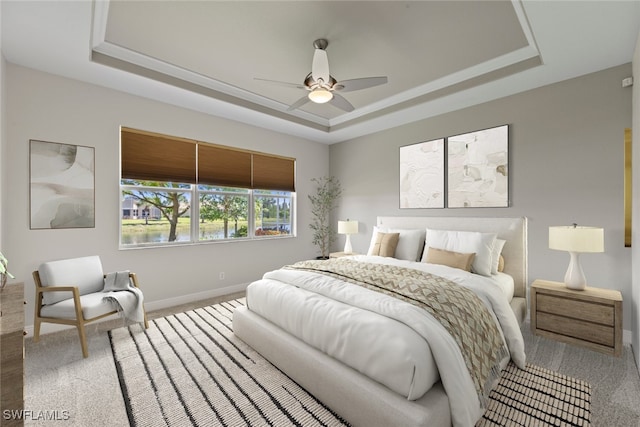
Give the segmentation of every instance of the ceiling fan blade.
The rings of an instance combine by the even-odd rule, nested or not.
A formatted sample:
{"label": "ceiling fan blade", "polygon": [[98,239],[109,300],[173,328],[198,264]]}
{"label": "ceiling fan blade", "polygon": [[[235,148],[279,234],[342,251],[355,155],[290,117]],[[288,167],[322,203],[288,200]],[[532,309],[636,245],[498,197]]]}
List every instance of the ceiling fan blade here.
{"label": "ceiling fan blade", "polygon": [[388,78],[385,76],[381,77],[373,77],[361,78],[345,80],[337,82],[334,86],[334,90],[338,90],[342,92],[347,92],[359,90],[368,88],[388,83]]}
{"label": "ceiling fan blade", "polygon": [[306,90],[306,87],[302,84],[286,82],[279,81],[267,79],[258,78],[254,78],[254,80],[262,81],[265,82],[293,88],[304,89]]}
{"label": "ceiling fan blade", "polygon": [[354,106],[342,96],[334,92],[332,100],[329,103],[347,112],[350,112],[354,110]]}
{"label": "ceiling fan blade", "polygon": [[317,82],[321,79],[326,83],[328,83],[330,79],[329,66],[327,53],[324,49],[316,48],[314,52],[313,60],[312,65],[312,75],[313,79]]}
{"label": "ceiling fan blade", "polygon": [[305,96],[301,98],[293,104],[288,107],[286,111],[291,111],[299,108],[309,102],[310,100],[306,94]]}

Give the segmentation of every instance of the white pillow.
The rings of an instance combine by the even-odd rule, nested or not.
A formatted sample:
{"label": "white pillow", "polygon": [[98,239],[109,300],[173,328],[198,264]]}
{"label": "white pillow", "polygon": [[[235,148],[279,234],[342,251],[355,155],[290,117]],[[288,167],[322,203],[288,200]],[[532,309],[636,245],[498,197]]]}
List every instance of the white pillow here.
{"label": "white pillow", "polygon": [[499,261],[502,250],[507,240],[496,238],[494,244],[492,252],[492,265],[491,274],[498,274],[498,269]]}
{"label": "white pillow", "polygon": [[425,230],[415,229],[393,229],[374,226],[373,229],[371,241],[367,254],[372,255],[376,240],[376,236],[378,232],[389,233],[399,233],[399,240],[395,252],[394,258],[399,259],[413,261],[419,261],[423,249],[425,238]]}
{"label": "white pillow", "polygon": [[426,229],[426,242],[422,260],[426,263],[426,255],[429,247],[457,252],[476,254],[471,268],[472,272],[486,276],[490,276],[493,264],[493,249],[496,238],[496,233],[486,233],[463,231],[457,231]]}

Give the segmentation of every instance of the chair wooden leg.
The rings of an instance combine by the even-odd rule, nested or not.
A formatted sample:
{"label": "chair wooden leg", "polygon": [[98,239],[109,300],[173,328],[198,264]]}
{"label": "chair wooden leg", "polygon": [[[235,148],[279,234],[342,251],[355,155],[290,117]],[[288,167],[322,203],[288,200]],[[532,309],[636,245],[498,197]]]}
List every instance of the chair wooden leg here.
{"label": "chair wooden leg", "polygon": [[146,311],[143,306],[144,320],[144,325],[145,329],[148,329],[149,327],[147,315]]}
{"label": "chair wooden leg", "polygon": [[88,348],[85,330],[84,324],[83,322],[79,322],[77,326],[78,331],[82,350],[83,355],[84,359],[88,357]]}
{"label": "chair wooden leg", "polygon": [[41,323],[40,319],[36,316],[34,320],[34,331],[33,342],[38,342],[40,333]]}
{"label": "chair wooden leg", "polygon": [[[138,280],[137,279],[137,275],[134,273],[130,273],[129,275],[131,282],[132,283],[134,287],[139,288]],[[142,311],[143,309],[144,319],[144,325],[145,329],[148,329],[149,325],[148,324],[148,320],[147,316],[146,311],[143,303]]]}

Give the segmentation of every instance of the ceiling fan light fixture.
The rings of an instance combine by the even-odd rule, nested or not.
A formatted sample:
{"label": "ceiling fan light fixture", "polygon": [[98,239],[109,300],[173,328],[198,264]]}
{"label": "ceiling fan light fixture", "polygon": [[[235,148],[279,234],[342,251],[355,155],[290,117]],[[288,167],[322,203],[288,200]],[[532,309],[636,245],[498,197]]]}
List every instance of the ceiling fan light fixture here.
{"label": "ceiling fan light fixture", "polygon": [[332,92],[322,87],[319,87],[309,92],[308,97],[312,102],[320,104],[328,102],[333,98]]}

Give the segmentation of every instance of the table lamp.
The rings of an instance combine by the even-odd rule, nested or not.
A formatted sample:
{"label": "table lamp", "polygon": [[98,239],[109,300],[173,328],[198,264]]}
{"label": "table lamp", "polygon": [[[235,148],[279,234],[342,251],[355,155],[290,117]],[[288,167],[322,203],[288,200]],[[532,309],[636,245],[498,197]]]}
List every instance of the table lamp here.
{"label": "table lamp", "polygon": [[603,228],[580,226],[574,224],[570,226],[555,226],[549,227],[549,249],[568,251],[570,255],[570,262],[564,280],[565,286],[570,289],[579,290],[585,290],[587,282],[579,260],[580,253],[591,253],[604,252],[604,232]]}
{"label": "table lamp", "polygon": [[346,240],[344,250],[345,253],[349,254],[353,253],[350,237],[351,234],[358,234],[358,221],[352,220],[347,220],[345,221],[338,221],[338,234],[346,234]]}

